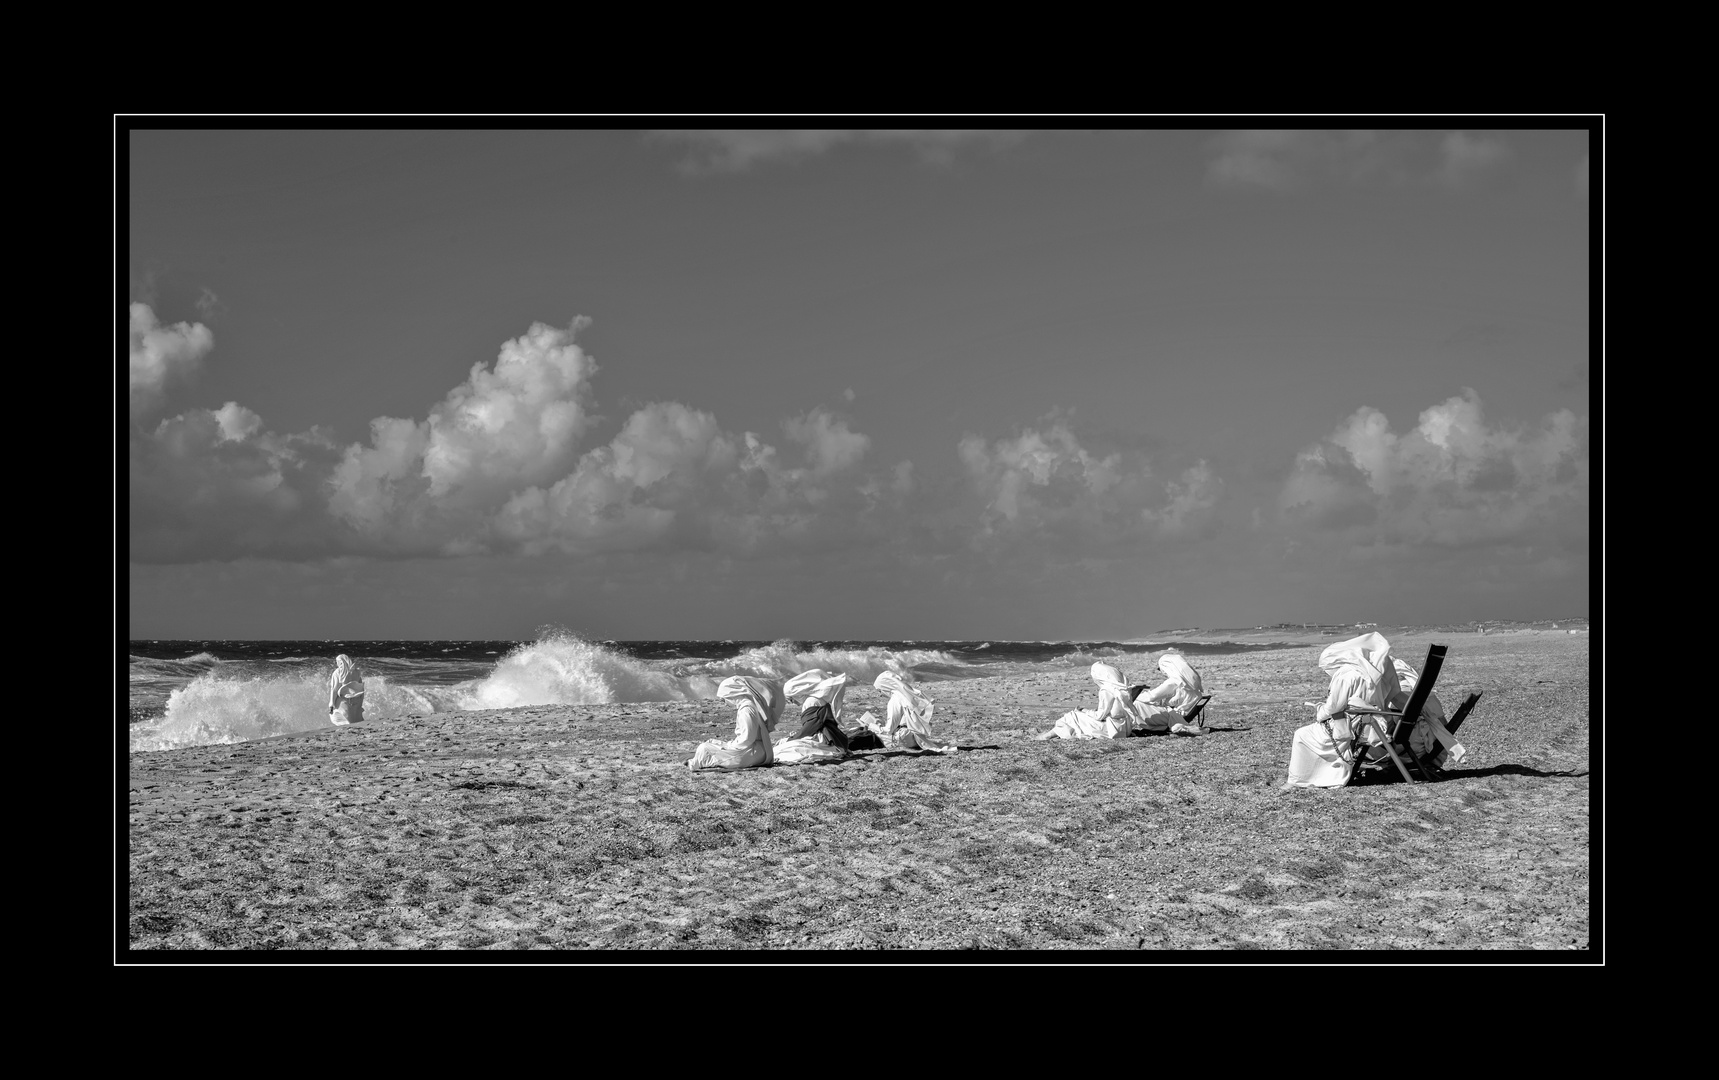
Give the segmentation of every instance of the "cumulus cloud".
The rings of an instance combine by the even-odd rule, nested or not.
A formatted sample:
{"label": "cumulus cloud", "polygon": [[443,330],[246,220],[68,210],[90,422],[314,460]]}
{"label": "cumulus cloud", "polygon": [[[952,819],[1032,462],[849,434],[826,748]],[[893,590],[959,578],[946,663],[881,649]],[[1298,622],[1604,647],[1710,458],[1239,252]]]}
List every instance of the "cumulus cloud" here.
{"label": "cumulus cloud", "polygon": [[742,171],[756,164],[801,159],[819,155],[844,144],[899,145],[911,146],[926,161],[941,164],[949,163],[959,147],[978,144],[998,148],[1018,142],[1025,134],[1019,131],[985,130],[901,130],[804,129],[798,130],[666,130],[649,133],[652,140],[681,143],[692,150],[681,166],[688,171]]}
{"label": "cumulus cloud", "polygon": [[194,373],[213,346],[213,334],[204,324],[183,322],[162,327],[150,305],[132,302],[129,311],[129,370],[130,408],[134,416],[145,414],[160,404],[165,395],[165,387],[170,381],[184,378]]}
{"label": "cumulus cloud", "polygon": [[1444,136],[1440,144],[1440,163],[1436,176],[1440,182],[1453,186],[1459,186],[1470,183],[1496,168],[1510,156],[1510,150],[1502,138],[1495,136],[1478,136],[1460,131],[1453,131]]}
{"label": "cumulus cloud", "polygon": [[859,508],[876,504],[877,485],[850,475],[870,441],[822,409],[784,424],[792,439],[804,446],[805,465],[786,464],[779,451],[750,432],[737,436],[723,431],[713,415],[675,402],[660,402],[635,412],[610,444],[586,452],[570,475],[545,488],[534,486],[511,497],[496,517],[496,533],[532,554],[555,549],[572,553],[669,546],[747,554],[766,550],[859,542]]}
{"label": "cumulus cloud", "polygon": [[788,420],[783,425],[787,437],[792,441],[803,445],[812,464],[812,471],[820,475],[842,470],[858,462],[871,445],[868,436],[851,431],[845,421],[837,419],[825,410],[817,409],[806,415]]}
{"label": "cumulus cloud", "polygon": [[410,549],[463,550],[474,541],[463,536],[514,491],[564,475],[576,456],[578,440],[590,423],[589,382],[597,364],[573,339],[590,321],[581,316],[565,329],[534,323],[527,333],[503,345],[493,366],[475,363],[467,379],[448,393],[421,422],[383,416],[372,421],[370,443],[350,445],[331,478],[330,508],[362,535],[389,546],[402,545]]}
{"label": "cumulus cloud", "polygon": [[1141,510],[1142,519],[1164,536],[1180,536],[1194,532],[1209,519],[1209,513],[1215,506],[1222,491],[1222,483],[1205,460],[1201,460],[1165,485],[1167,500],[1162,507]]}
{"label": "cumulus cloud", "polygon": [[610,442],[581,452],[580,441],[593,423],[590,382],[598,367],[574,340],[586,319],[559,330],[540,323],[502,347],[493,366],[480,363],[421,420],[382,416],[371,421],[368,441],[339,447],[321,430],[283,436],[268,431],[262,417],[237,402],[183,413],[148,430],[134,425],[131,440],[132,558],[145,562],[265,554],[454,555],[506,551],[579,553],[650,548],[748,554],[857,544],[884,528],[877,511],[897,511],[915,490],[910,462],[878,477],[860,471],[872,440],[828,408],[785,419],[783,451],[750,432],[726,432],[713,415],[676,402],[654,402],[633,413]]}
{"label": "cumulus cloud", "polygon": [[321,498],[321,481],[339,453],[331,437],[317,429],[290,436],[267,432],[261,416],[233,401],[217,409],[194,409],[161,421],[151,430],[133,429],[129,449],[129,501],[131,558],[141,561],[172,561],[260,554],[295,557],[332,553],[338,540]]}
{"label": "cumulus cloud", "polygon": [[1565,408],[1545,417],[1536,430],[1518,430],[1486,425],[1477,393],[1467,388],[1460,394],[1421,412],[1417,428],[1401,436],[1392,432],[1386,416],[1370,406],[1358,409],[1326,438],[1302,451],[1280,495],[1280,508],[1291,523],[1326,530],[1357,530],[1379,543],[1448,546],[1518,541],[1532,536],[1585,544],[1588,512],[1588,424]]}
{"label": "cumulus cloud", "polygon": [[1346,185],[1435,183],[1461,186],[1498,167],[1510,154],[1502,137],[1454,131],[1441,136],[1410,132],[1271,130],[1246,130],[1223,133],[1213,141],[1214,155],[1208,167],[1208,177],[1221,186],[1291,190],[1321,183]]}
{"label": "cumulus cloud", "polygon": [[978,516],[977,540],[980,544],[1055,539],[1063,550],[1101,548],[1152,535],[1171,537],[1197,531],[1206,521],[1222,486],[1203,460],[1166,484],[1156,481],[1150,463],[1138,453],[1115,452],[1100,456],[1084,447],[1065,422],[1053,419],[1043,430],[1027,428],[1019,436],[988,442],[977,434],[964,437],[957,446],[971,489],[984,504]]}

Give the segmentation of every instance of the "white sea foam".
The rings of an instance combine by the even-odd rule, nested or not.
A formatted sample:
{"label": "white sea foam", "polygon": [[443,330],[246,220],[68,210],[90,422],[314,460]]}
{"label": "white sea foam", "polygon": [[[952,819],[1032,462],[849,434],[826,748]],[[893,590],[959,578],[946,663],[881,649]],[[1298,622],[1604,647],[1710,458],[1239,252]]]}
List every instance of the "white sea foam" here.
{"label": "white sea foam", "polygon": [[[725,659],[639,660],[616,648],[563,633],[552,633],[507,652],[486,673],[447,685],[428,685],[430,662],[381,658],[366,660],[364,717],[380,720],[416,714],[542,706],[703,700],[714,697],[721,679],[738,674],[781,680],[813,667],[847,674],[867,684],[885,670],[908,675],[916,665],[926,665],[943,678],[971,668],[944,651],[915,649],[801,649],[792,641],[780,641]],[[168,694],[163,716],[130,725],[130,749],[138,751],[240,742],[331,725],[326,711],[331,662],[258,675],[256,666],[228,665],[207,657],[218,669],[200,673]]]}
{"label": "white sea foam", "polygon": [[567,635],[554,634],[510,651],[487,677],[459,687],[459,707],[468,710],[508,708],[537,705],[598,704],[641,701],[681,701],[714,697],[717,680],[702,675],[682,676],[650,666],[615,649]]}
{"label": "white sea foam", "polygon": [[780,640],[768,645],[750,649],[733,658],[710,661],[695,666],[720,677],[737,674],[784,680],[799,672],[816,668],[831,672],[842,672],[869,683],[885,670],[900,674],[917,665],[932,664],[963,668],[968,666],[947,652],[921,649],[891,650],[876,645],[861,649],[813,649],[801,651],[792,640]]}
{"label": "white sea foam", "polygon": [[[327,709],[328,673],[299,672],[272,678],[230,678],[207,672],[170,693],[163,716],[129,726],[131,751],[165,750],[189,746],[238,743],[287,733],[332,726]],[[437,711],[437,698],[446,695],[432,688],[393,686],[384,677],[365,677],[364,717],[377,719]]]}

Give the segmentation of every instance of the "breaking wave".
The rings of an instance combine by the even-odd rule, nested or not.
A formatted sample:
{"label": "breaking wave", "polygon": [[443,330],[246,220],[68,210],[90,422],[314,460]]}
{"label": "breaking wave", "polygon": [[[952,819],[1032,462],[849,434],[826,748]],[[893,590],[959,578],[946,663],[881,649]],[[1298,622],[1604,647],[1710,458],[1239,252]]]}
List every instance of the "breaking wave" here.
{"label": "breaking wave", "polygon": [[[924,665],[923,674],[952,678],[970,667],[941,650],[871,648],[801,648],[791,641],[779,641],[723,659],[640,660],[617,648],[557,632],[514,648],[492,664],[430,665],[418,660],[363,657],[366,720],[419,714],[540,706],[685,701],[713,698],[720,680],[732,674],[781,679],[812,668],[843,672],[867,684],[883,671],[908,672]],[[176,675],[190,680],[167,693],[163,714],[129,724],[130,750],[141,751],[235,743],[329,726],[327,698],[332,661],[319,659],[270,670],[261,664],[228,662],[204,654],[181,661],[140,661],[156,675]]]}

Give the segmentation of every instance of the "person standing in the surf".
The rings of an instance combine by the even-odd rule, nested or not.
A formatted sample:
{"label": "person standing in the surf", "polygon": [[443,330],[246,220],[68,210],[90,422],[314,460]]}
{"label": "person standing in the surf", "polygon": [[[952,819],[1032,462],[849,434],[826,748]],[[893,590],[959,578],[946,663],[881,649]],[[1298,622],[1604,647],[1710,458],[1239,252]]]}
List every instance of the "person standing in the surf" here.
{"label": "person standing in the surf", "polygon": [[336,657],[335,668],[331,676],[328,708],[331,722],[338,726],[342,726],[363,721],[364,682],[357,666],[349,655],[341,654]]}

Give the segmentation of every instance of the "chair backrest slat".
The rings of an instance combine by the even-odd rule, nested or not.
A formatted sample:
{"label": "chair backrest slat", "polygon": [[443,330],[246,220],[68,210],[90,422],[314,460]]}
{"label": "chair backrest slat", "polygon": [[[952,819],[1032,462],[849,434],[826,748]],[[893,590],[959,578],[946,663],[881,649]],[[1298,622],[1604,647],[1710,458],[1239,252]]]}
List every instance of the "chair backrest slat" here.
{"label": "chair backrest slat", "polygon": [[1453,735],[1455,734],[1476,704],[1481,696],[1481,691],[1470,694],[1446,724],[1447,730]]}
{"label": "chair backrest slat", "polygon": [[1436,644],[1429,647],[1428,655],[1415,686],[1394,731],[1396,742],[1406,742],[1436,681],[1448,647]]}

